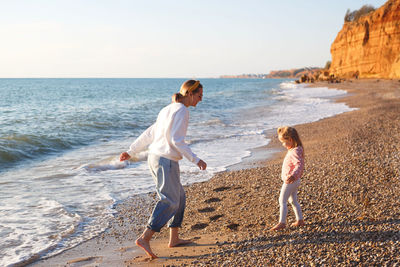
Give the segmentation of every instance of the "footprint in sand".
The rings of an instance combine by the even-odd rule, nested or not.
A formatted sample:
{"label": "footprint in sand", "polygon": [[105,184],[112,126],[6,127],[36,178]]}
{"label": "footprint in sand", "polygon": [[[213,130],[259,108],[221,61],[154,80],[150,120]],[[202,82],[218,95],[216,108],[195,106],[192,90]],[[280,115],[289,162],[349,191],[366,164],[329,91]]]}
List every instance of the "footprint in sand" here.
{"label": "footprint in sand", "polygon": [[138,265],[143,266],[143,264],[146,264],[147,267],[147,264],[153,264],[158,266],[157,263],[163,259],[158,258],[154,259],[147,256],[136,256],[136,257],[130,260],[128,260],[124,261],[125,266],[134,266]]}
{"label": "footprint in sand", "polygon": [[219,187],[214,189],[213,190],[213,191],[218,192],[224,191],[230,189],[230,187]]}
{"label": "footprint in sand", "polygon": [[215,221],[224,216],[225,215],[218,214],[220,215],[216,215],[209,217],[210,221]]}
{"label": "footprint in sand", "polygon": [[103,262],[102,261],[103,257],[82,257],[84,258],[79,258],[68,261],[66,266],[71,267],[76,267],[91,266],[94,264]]}
{"label": "footprint in sand", "polygon": [[197,223],[199,224],[192,225],[191,228],[193,230],[198,230],[206,228],[208,225],[207,223]]}
{"label": "footprint in sand", "polygon": [[115,251],[123,252],[123,253],[128,251],[132,251],[136,249],[138,247],[133,247],[134,246],[130,247],[121,247]]}
{"label": "footprint in sand", "polygon": [[206,203],[210,203],[219,202],[222,200],[219,198],[210,198],[204,201]]}
{"label": "footprint in sand", "polygon": [[232,223],[226,226],[226,227],[230,229],[236,231],[234,230],[238,230],[237,229],[239,225],[240,224]]}
{"label": "footprint in sand", "polygon": [[199,209],[197,210],[201,213],[211,212],[215,211],[215,208],[209,207],[205,207],[207,208]]}

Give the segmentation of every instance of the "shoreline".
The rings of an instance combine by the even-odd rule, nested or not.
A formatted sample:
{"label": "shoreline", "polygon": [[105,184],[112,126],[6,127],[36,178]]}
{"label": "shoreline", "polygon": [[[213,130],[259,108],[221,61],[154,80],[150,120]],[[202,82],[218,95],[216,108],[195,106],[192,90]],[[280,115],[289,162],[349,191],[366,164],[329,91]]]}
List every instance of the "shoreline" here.
{"label": "shoreline", "polygon": [[[127,218],[133,214],[150,214],[153,207],[157,200],[156,194],[153,192],[136,195],[116,204],[116,215],[108,228],[103,233],[73,247],[46,258],[29,262],[27,266],[37,267],[60,266],[96,266],[129,266],[129,262],[134,258],[139,258],[143,255],[143,251],[134,244],[135,240],[143,232],[143,227],[147,222],[147,216],[139,216],[132,219]],[[267,145],[250,149],[250,155],[242,159],[242,162],[230,165],[227,169],[214,175],[260,167],[265,161],[272,160],[276,157],[278,153],[283,151],[280,145],[272,145],[270,141]],[[155,235],[152,242],[161,246],[165,236],[159,236]],[[267,139],[272,138],[273,132],[272,129],[267,135]],[[194,184],[185,185],[185,190]],[[210,180],[208,180],[197,183],[206,183]],[[83,254],[88,255],[97,255],[95,256],[83,256]],[[165,232],[166,226],[161,230]],[[20,266],[25,266],[25,262]],[[146,258],[143,262],[147,262]]]}
{"label": "shoreline", "polygon": [[[346,90],[348,94],[336,100],[360,109],[313,122],[295,126],[299,131],[305,147],[306,155],[306,168],[299,196],[306,222],[306,227],[299,229],[288,229],[281,232],[272,233],[267,230],[277,221],[279,207],[277,203],[280,188],[279,173],[283,156],[285,151],[278,149],[277,137],[273,135],[270,142],[266,147],[277,149],[267,160],[264,156],[257,156],[257,163],[249,159],[243,166],[255,166],[251,168],[230,169],[225,172],[219,173],[209,180],[186,187],[188,204],[182,233],[183,237],[195,239],[194,244],[184,247],[166,249],[168,231],[164,229],[152,242],[153,250],[162,258],[149,262],[143,252],[134,245],[135,236],[143,230],[133,228],[132,217],[143,222],[138,224],[141,228],[147,219],[138,214],[149,213],[143,207],[152,205],[155,194],[148,194],[140,200],[131,198],[118,207],[118,215],[104,234],[53,257],[33,263],[31,266],[92,266],[179,265],[183,264],[196,265],[221,265],[225,262],[236,265],[251,264],[298,264],[302,263],[329,264],[367,262],[360,251],[344,256],[336,257],[334,252],[341,254],[341,250],[354,248],[355,243],[360,242],[368,249],[366,260],[374,253],[386,262],[400,260],[390,258],[387,254],[393,248],[400,249],[400,235],[396,234],[400,229],[400,211],[394,214],[379,213],[370,203],[377,204],[380,209],[397,203],[379,202],[368,193],[371,188],[357,171],[356,165],[360,164],[374,177],[379,177],[377,170],[368,165],[369,161],[362,161],[371,154],[360,153],[348,146],[349,141],[362,144],[366,139],[357,138],[357,126],[369,122],[369,114],[377,123],[390,123],[382,115],[390,113],[394,118],[393,109],[398,108],[400,95],[399,91],[400,83],[396,81],[359,80],[337,84],[317,83],[313,85]],[[393,183],[398,176],[397,165],[391,162],[384,167],[388,181]],[[375,128],[379,125],[370,124],[372,134],[381,138],[373,138],[369,142],[378,142],[383,138]],[[375,106],[386,102],[392,105],[385,111],[374,110]],[[381,222],[387,229],[383,232],[388,238],[381,237],[378,223],[373,222]],[[393,144],[383,151],[400,151],[398,144]],[[348,181],[350,176],[359,178],[360,182],[352,184]],[[316,248],[318,257],[308,258]],[[384,245],[380,246],[374,241],[375,235]],[[293,219],[293,214],[289,207],[288,219]],[[380,159],[381,153],[370,153]],[[395,193],[392,199],[398,199],[400,193]],[[330,205],[329,201],[338,201],[337,205]],[[338,241],[350,239],[349,244]],[[353,232],[352,226],[361,228]],[[386,148],[386,138],[384,143],[379,144]],[[370,88],[364,91],[360,86]],[[328,205],[327,211],[321,208]],[[342,175],[347,170],[350,174]],[[288,252],[292,257],[285,257]],[[318,245],[324,247],[322,252]],[[351,155],[347,159],[344,155]]]}

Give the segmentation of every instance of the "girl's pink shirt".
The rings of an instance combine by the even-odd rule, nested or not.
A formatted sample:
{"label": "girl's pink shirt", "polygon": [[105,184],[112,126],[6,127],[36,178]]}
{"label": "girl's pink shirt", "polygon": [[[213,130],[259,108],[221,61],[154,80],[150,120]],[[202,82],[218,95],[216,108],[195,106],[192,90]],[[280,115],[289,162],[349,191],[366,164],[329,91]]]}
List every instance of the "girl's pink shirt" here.
{"label": "girl's pink shirt", "polygon": [[284,159],[282,167],[281,179],[285,182],[290,176],[294,176],[296,181],[297,180],[302,176],[304,168],[304,163],[303,148],[300,146],[297,147],[289,149]]}

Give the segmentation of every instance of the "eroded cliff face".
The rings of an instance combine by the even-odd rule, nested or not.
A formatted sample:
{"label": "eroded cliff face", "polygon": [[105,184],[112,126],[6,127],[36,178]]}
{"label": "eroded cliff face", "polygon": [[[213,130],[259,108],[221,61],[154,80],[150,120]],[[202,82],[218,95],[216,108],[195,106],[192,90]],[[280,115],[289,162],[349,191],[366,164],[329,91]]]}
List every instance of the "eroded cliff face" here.
{"label": "eroded cliff face", "polygon": [[332,63],[331,64],[330,72],[340,77],[354,77],[357,72],[359,78],[400,78],[400,0],[389,0],[383,6],[353,22],[346,22],[331,46]]}

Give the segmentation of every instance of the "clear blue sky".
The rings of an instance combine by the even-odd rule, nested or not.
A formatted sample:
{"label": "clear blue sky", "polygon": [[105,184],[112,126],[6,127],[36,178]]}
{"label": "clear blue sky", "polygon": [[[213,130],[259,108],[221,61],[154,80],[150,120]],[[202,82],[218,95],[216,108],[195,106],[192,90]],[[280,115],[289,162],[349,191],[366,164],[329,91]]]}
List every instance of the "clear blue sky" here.
{"label": "clear blue sky", "polygon": [[387,1],[381,0],[313,0],[305,1],[283,0],[276,1],[262,0],[144,0],[140,1],[132,0],[0,0],[0,77],[198,77],[217,77],[224,74],[267,73],[272,70],[317,66],[323,66],[330,58],[330,46],[343,24],[343,20],[347,9],[355,10],[366,4],[381,7]]}

